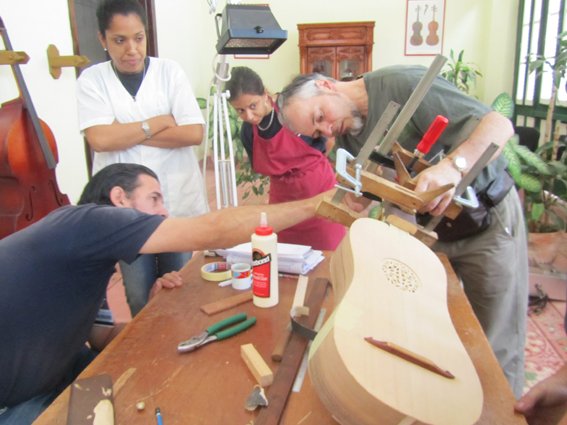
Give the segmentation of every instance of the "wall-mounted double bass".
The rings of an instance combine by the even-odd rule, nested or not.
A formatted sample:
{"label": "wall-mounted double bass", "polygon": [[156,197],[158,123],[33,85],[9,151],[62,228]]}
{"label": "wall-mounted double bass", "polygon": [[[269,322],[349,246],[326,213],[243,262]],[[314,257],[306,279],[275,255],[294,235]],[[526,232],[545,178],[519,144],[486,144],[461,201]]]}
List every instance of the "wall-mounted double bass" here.
{"label": "wall-mounted double bass", "polygon": [[[12,68],[20,93],[20,97],[4,104],[0,109],[0,238],[7,236],[37,221],[56,208],[69,204],[68,197],[60,192],[56,182],[55,169],[58,160],[56,143],[53,134],[47,125],[38,118],[18,64],[12,64]],[[0,17],[0,31],[6,50],[13,50],[4,23]]]}

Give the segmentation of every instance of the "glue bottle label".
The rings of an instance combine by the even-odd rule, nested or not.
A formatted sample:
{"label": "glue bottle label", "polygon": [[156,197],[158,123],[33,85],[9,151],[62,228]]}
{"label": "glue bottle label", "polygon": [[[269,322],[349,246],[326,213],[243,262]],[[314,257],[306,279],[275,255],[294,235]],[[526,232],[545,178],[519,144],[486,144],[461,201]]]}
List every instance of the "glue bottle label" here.
{"label": "glue bottle label", "polygon": [[266,298],[270,298],[271,266],[271,254],[265,254],[261,251],[255,249],[253,252],[253,259],[252,263],[253,269],[253,295],[257,297]]}

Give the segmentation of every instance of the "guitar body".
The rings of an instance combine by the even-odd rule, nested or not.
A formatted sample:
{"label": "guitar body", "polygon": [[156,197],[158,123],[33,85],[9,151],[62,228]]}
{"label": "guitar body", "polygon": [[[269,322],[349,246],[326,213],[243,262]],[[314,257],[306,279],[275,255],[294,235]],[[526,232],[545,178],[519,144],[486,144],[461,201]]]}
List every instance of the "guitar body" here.
{"label": "guitar body", "polygon": [[[447,306],[447,283],[445,270],[436,255],[418,240],[395,227],[373,219],[363,218],[354,222],[347,237],[343,240],[331,260],[331,274],[336,305],[333,314],[319,332],[311,348],[309,358],[309,373],[314,386],[326,407],[341,424],[372,425],[408,424],[416,422],[440,425],[462,425],[475,423],[480,416],[483,404],[483,393],[477,373],[452,323]],[[365,341],[366,337],[387,341],[426,358],[454,375],[454,379],[447,378],[374,346]]]}

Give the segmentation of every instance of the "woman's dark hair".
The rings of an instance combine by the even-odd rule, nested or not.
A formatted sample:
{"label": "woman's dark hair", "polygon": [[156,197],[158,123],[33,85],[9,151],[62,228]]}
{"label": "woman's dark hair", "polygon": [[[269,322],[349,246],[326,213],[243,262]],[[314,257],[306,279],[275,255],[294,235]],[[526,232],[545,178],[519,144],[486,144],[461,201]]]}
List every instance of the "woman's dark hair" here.
{"label": "woman's dark hair", "polygon": [[266,92],[261,77],[254,71],[247,67],[234,67],[231,72],[231,79],[226,83],[224,88],[230,92],[229,101],[235,100],[243,94],[262,95]]}
{"label": "woman's dark hair", "polygon": [[125,163],[116,163],[107,166],[94,175],[85,187],[78,202],[78,205],[93,203],[101,205],[114,205],[110,198],[110,193],[113,187],[119,186],[128,194],[132,193],[139,185],[138,177],[143,174],[150,176],[158,180],[157,176],[152,170],[145,166],[137,164]]}
{"label": "woman's dark hair", "polygon": [[113,17],[118,14],[126,16],[132,13],[138,15],[144,26],[147,30],[147,17],[144,9],[137,0],[102,0],[97,9],[96,14],[98,22],[99,31],[102,36],[105,37],[105,33],[108,28]]}

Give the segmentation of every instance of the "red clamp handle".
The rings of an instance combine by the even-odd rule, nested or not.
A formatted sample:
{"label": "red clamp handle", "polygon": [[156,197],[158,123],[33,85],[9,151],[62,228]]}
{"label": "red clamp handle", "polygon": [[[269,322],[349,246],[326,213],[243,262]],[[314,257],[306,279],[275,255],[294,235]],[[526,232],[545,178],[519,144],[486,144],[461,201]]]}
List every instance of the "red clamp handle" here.
{"label": "red clamp handle", "polygon": [[438,115],[434,120],[421,140],[418,144],[416,148],[423,156],[428,153],[432,146],[437,140],[448,124],[448,120],[445,116]]}

